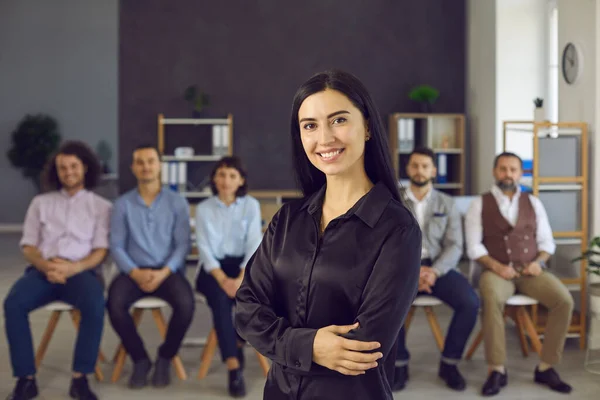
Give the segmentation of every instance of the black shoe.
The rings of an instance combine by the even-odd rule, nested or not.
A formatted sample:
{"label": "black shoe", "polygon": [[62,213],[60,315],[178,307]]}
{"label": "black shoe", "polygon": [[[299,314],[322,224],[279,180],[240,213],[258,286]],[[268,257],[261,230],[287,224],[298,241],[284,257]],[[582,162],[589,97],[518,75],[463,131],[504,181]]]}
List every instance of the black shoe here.
{"label": "black shoe", "polygon": [[82,377],[72,379],[69,394],[71,398],[79,400],[98,400],[97,396],[91,391],[88,384],[87,378],[84,374]]}
{"label": "black shoe", "polygon": [[133,389],[137,389],[142,388],[147,385],[147,381],[148,375],[152,367],[152,362],[148,359],[144,359],[134,363],[134,368],[129,380],[128,386]]}
{"label": "black shoe", "polygon": [[394,372],[394,377],[392,387],[392,391],[400,391],[404,389],[409,378],[408,364],[400,367],[395,367]]}
{"label": "black shoe", "polygon": [[536,367],[534,375],[534,381],[537,383],[547,385],[551,389],[558,392],[563,393],[569,393],[572,391],[572,387],[566,383],[561,380],[557,372],[552,368],[542,372]]}
{"label": "black shoe", "polygon": [[171,360],[163,358],[159,356],[155,362],[154,371],[152,378],[152,383],[154,387],[164,387],[170,385],[170,368]]}
{"label": "black shoe", "polygon": [[499,393],[501,388],[506,386],[508,381],[507,375],[507,371],[503,374],[497,371],[492,371],[482,388],[482,396],[491,396],[495,395]]}
{"label": "black shoe", "polygon": [[461,391],[466,388],[466,383],[463,377],[460,373],[456,365],[453,365],[442,362],[440,362],[438,376],[445,381],[448,387],[454,390]]}
{"label": "black shoe", "polygon": [[245,357],[244,352],[244,348],[243,346],[237,348],[237,357],[240,367],[241,370],[244,370],[245,364]]}
{"label": "black shoe", "polygon": [[38,391],[35,378],[31,379],[25,378],[19,378],[13,391],[7,398],[6,400],[28,400],[33,399],[38,396]]}
{"label": "black shoe", "polygon": [[235,397],[242,397],[246,396],[246,390],[245,383],[241,369],[237,369],[229,371],[229,392],[230,396]]}

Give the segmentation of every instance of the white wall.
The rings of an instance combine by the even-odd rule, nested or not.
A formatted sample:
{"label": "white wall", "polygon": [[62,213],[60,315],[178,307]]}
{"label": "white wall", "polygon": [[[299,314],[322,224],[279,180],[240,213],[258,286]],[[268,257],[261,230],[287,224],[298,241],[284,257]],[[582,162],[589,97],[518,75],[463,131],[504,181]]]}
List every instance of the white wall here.
{"label": "white wall", "polygon": [[[534,98],[538,97],[547,98],[548,60],[548,0],[468,0],[468,17],[467,104],[470,126],[470,155],[468,172],[471,176],[471,193],[480,193],[489,189],[493,182],[492,172],[492,161],[495,155],[502,151],[502,120],[533,120]],[[532,158],[532,139],[530,135],[511,135],[509,139],[510,151],[514,151],[525,158]]]}
{"label": "white wall", "polygon": [[[547,0],[502,0],[496,2],[496,105],[497,109],[496,138],[496,152],[502,152],[502,139],[503,135],[502,122],[506,120],[532,120],[534,106],[533,99],[538,97],[544,98],[546,94],[547,70]],[[533,155],[533,144],[532,135],[514,132],[507,136],[507,150],[515,152],[525,159],[531,159]]]}
{"label": "white wall", "polygon": [[27,113],[48,113],[58,120],[63,139],[81,139],[94,148],[100,139],[104,139],[111,145],[113,152],[112,166],[114,171],[117,165],[118,55],[118,0],[96,0],[83,2],[78,0],[0,0],[0,103],[2,107],[0,114],[0,190],[0,224],[11,223],[21,224],[28,204],[35,193],[33,184],[28,180],[24,180],[20,171],[13,168],[7,158],[5,149],[9,146],[11,133]]}
{"label": "white wall", "polygon": [[583,57],[583,68],[577,81],[572,85],[566,84],[560,73],[559,80],[559,117],[561,121],[586,121],[589,125],[589,133],[591,149],[590,155],[590,235],[600,235],[600,174],[596,171],[600,165],[600,131],[597,124],[599,123],[598,106],[600,106],[600,83],[597,78],[597,67],[600,63],[598,59],[600,55],[600,40],[596,40],[600,32],[600,5],[594,0],[558,0],[559,40],[559,54],[562,55],[562,50],[567,42],[573,42],[578,46]]}
{"label": "white wall", "polygon": [[470,142],[470,155],[467,166],[467,173],[470,177],[471,187],[470,192],[476,194],[488,189],[492,185],[493,181],[491,174],[492,167],[491,162],[496,153],[495,133],[496,121],[496,0],[468,0],[467,7],[467,88],[466,92],[469,121],[468,127]]}

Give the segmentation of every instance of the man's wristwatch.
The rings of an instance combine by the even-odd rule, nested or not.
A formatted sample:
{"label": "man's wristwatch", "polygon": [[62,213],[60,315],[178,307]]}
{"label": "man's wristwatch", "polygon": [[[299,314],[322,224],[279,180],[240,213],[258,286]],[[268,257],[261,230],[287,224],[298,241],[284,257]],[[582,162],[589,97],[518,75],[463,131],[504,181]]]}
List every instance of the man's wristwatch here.
{"label": "man's wristwatch", "polygon": [[547,265],[545,261],[541,260],[536,260],[536,261],[540,266],[543,270],[547,269]]}

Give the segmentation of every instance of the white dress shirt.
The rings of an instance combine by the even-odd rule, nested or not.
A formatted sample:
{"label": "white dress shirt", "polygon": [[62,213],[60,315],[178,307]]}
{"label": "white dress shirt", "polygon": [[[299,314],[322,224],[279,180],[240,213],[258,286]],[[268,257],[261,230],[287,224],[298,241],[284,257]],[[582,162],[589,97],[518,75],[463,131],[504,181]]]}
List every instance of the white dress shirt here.
{"label": "white dress shirt", "polygon": [[[482,197],[480,196],[472,201],[465,218],[465,232],[468,258],[474,260],[489,254],[482,242],[483,238],[482,213]],[[528,194],[536,216],[537,225],[536,230],[536,240],[539,251],[544,251],[550,254],[554,253],[556,247],[546,211],[542,203],[537,197]],[[517,222],[519,210],[519,198],[522,194],[519,187],[511,199],[502,192],[495,184],[490,191],[497,202],[501,215],[514,227]]]}
{"label": "white dress shirt", "polygon": [[[415,215],[419,225],[423,231],[426,220],[425,222],[425,216],[428,203],[431,196],[432,190],[429,190],[422,200],[418,200],[413,193],[410,186],[407,191],[406,189],[406,194],[412,203]],[[421,259],[428,258],[428,251],[425,245],[425,243],[423,240]]]}

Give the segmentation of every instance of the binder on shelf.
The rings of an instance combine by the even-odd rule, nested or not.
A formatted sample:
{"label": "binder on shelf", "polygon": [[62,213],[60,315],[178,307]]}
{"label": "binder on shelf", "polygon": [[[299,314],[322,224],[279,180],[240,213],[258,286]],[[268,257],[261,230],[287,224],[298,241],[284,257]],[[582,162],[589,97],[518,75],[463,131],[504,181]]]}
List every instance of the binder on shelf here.
{"label": "binder on shelf", "polygon": [[448,174],[447,161],[447,154],[441,153],[437,155],[437,183],[447,183],[448,181],[447,172]]}
{"label": "binder on shelf", "polygon": [[398,149],[400,153],[407,153],[411,152],[414,148],[414,119],[401,118],[397,120],[398,142]]}
{"label": "binder on shelf", "polygon": [[229,150],[229,128],[227,125],[223,125],[219,128],[221,128],[221,132],[222,138],[221,142],[222,146],[221,153],[220,155],[224,156],[228,154]]}
{"label": "binder on shelf", "polygon": [[177,181],[178,185],[178,191],[182,191],[180,192],[186,191],[187,185],[187,163],[185,162],[178,162],[178,177]]}
{"label": "binder on shelf", "polygon": [[168,184],[171,190],[177,191],[178,173],[178,162],[169,162],[169,172],[168,177],[169,175]]}
{"label": "binder on shelf", "polygon": [[222,144],[221,143],[221,130],[219,125],[213,125],[212,128],[212,154],[216,156],[222,155],[220,153]]}
{"label": "binder on shelf", "polygon": [[169,163],[167,162],[162,162],[161,165],[161,183],[164,185],[168,185],[169,183]]}

